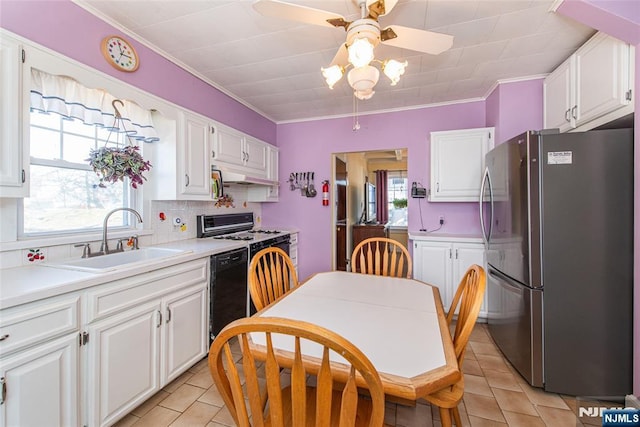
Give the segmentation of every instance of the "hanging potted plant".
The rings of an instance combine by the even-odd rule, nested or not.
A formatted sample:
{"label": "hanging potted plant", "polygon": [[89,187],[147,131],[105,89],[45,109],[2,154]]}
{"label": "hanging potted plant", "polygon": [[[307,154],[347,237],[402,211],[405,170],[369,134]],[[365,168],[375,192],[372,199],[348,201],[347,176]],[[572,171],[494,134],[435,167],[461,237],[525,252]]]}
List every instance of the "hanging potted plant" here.
{"label": "hanging potted plant", "polygon": [[125,127],[120,112],[115,104],[118,103],[124,106],[123,102],[119,100],[115,100],[111,103],[115,111],[115,117],[113,129],[120,129],[121,125],[129,144],[127,145],[121,145],[116,142],[114,147],[108,147],[109,139],[112,133],[110,132],[104,146],[97,149],[90,150],[90,156],[87,160],[92,168],[100,178],[100,187],[105,188],[105,183],[115,183],[118,181],[122,181],[126,178],[130,178],[130,185],[135,189],[138,185],[142,185],[146,178],[142,173],[149,170],[152,165],[142,157],[139,151],[139,147],[132,144]]}
{"label": "hanging potted plant", "polygon": [[90,157],[87,159],[94,171],[100,178],[100,187],[106,187],[105,183],[115,183],[123,180],[129,177],[132,188],[137,188],[137,186],[142,184],[146,177],[143,176],[143,172],[150,170],[151,164],[149,161],[145,161],[139,151],[139,146],[128,145],[123,147],[119,146],[113,147],[104,146],[90,151]]}

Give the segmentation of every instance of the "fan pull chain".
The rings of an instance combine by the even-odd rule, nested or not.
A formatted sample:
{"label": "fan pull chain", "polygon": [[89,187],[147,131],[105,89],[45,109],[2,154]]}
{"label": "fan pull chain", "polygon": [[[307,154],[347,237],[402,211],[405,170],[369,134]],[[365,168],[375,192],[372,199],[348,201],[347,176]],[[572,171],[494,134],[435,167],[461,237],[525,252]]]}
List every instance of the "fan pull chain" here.
{"label": "fan pull chain", "polygon": [[354,92],[353,101],[354,121],[352,130],[355,132],[359,130],[360,126],[358,118],[358,111],[357,106],[358,102],[357,98]]}

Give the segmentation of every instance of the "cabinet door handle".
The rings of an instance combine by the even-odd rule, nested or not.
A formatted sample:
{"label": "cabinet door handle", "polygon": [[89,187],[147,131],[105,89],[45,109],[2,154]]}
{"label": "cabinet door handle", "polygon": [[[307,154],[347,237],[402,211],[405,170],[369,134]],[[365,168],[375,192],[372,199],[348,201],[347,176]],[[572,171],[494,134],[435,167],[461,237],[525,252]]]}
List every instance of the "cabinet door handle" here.
{"label": "cabinet door handle", "polygon": [[575,106],[571,109],[571,114],[573,118],[577,120],[577,105]]}
{"label": "cabinet door handle", "polygon": [[458,259],[458,249],[456,249],[455,252],[455,259]]}
{"label": "cabinet door handle", "polygon": [[21,179],[22,183],[25,183],[26,179],[26,173],[24,169],[22,169],[21,174]]}
{"label": "cabinet door handle", "polygon": [[4,377],[3,376],[0,380],[1,388],[0,405],[4,403],[6,399],[6,381]]}
{"label": "cabinet door handle", "polygon": [[436,192],[439,192],[439,182],[437,182],[436,185]]}
{"label": "cabinet door handle", "polygon": [[169,307],[167,307],[167,312],[166,319],[165,323],[169,323],[171,319],[171,311]]}
{"label": "cabinet door handle", "polygon": [[567,109],[565,113],[565,121],[570,122],[570,115],[571,109]]}
{"label": "cabinet door handle", "polygon": [[215,152],[213,149],[211,152],[212,158],[215,158]]}
{"label": "cabinet door handle", "polygon": [[190,183],[189,175],[187,174],[185,174],[185,179],[186,181],[185,186],[188,187]]}
{"label": "cabinet door handle", "polygon": [[162,322],[162,314],[160,310],[157,310],[158,317],[157,328],[159,328],[161,326]]}
{"label": "cabinet door handle", "polygon": [[5,334],[1,336],[0,337],[0,341],[3,341],[9,338],[9,334]]}

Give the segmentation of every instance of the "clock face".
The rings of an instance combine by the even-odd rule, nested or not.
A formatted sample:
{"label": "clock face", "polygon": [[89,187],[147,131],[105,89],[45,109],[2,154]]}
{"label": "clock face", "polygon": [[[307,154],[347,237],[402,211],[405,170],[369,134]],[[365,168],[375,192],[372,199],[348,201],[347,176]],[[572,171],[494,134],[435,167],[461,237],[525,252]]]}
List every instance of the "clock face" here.
{"label": "clock face", "polygon": [[128,72],[132,72],[138,69],[139,63],[137,54],[133,47],[126,41],[120,37],[115,36],[111,36],[104,39],[102,45],[102,52],[108,62],[117,69]]}

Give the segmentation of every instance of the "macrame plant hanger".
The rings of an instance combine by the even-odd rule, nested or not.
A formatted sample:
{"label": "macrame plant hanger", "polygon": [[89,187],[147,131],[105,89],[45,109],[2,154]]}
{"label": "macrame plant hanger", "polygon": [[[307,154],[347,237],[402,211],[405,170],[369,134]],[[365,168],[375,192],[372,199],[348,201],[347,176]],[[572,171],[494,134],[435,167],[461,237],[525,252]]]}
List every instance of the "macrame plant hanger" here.
{"label": "macrame plant hanger", "polygon": [[114,110],[114,121],[112,126],[109,130],[109,133],[105,142],[105,147],[109,144],[112,133],[114,133],[114,128],[116,131],[116,137],[115,142],[111,142],[111,144],[115,144],[116,148],[121,148],[122,145],[119,140],[117,134],[120,130],[120,125],[122,128],[122,130],[126,138],[127,142],[124,146],[128,145],[132,146],[134,145],[130,139],[128,131],[126,130],[122,116],[116,104],[119,103],[123,109],[124,105],[123,100],[115,99],[112,102],[112,106]]}
{"label": "macrame plant hanger", "polygon": [[[129,178],[131,187],[135,189],[139,185],[143,184],[146,179],[141,173],[150,170],[151,166],[150,162],[144,160],[139,151],[139,147],[132,143],[129,133],[126,129],[122,116],[116,105],[118,103],[124,108],[123,101],[116,99],[111,102],[114,109],[114,123],[110,130],[103,147],[96,150],[91,150],[89,161],[94,170],[100,177],[100,187],[106,187],[105,182],[114,183]],[[127,143],[121,144],[117,135],[115,142],[110,142],[111,136],[115,129],[117,134],[120,130],[120,125],[125,136]],[[115,145],[115,147],[107,147],[110,143]]]}

